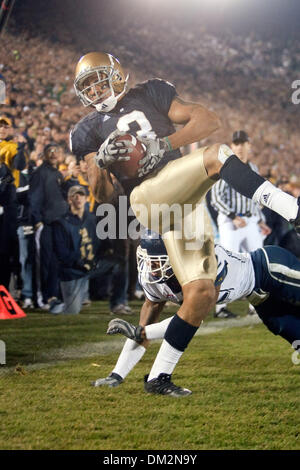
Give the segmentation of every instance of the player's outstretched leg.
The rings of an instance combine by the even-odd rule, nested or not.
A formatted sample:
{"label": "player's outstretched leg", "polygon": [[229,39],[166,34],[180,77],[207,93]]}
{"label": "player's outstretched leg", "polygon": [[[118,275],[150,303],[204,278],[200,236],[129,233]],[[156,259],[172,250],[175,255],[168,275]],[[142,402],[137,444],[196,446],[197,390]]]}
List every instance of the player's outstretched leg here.
{"label": "player's outstretched leg", "polygon": [[[215,144],[206,150],[204,157],[205,164],[209,177],[216,173],[225,181],[233,187],[236,191],[262,205],[276,212],[292,224],[299,235],[300,231],[300,201],[291,195],[274,186],[270,181],[266,180],[255,172],[247,165],[240,160],[226,144]],[[216,150],[219,152],[216,160]]]}
{"label": "player's outstretched leg", "polygon": [[112,320],[109,323],[108,328],[106,333],[110,335],[118,334],[122,334],[128,338],[133,340],[137,342],[141,342],[146,338],[142,335],[143,333],[144,327],[140,326],[140,325],[136,327],[136,326],[122,319],[117,318]]}

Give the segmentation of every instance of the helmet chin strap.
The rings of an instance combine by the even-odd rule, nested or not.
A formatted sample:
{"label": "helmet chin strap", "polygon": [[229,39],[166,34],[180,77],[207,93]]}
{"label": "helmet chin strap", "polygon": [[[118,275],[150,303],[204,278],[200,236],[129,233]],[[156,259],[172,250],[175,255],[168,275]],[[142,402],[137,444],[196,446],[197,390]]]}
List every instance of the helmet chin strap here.
{"label": "helmet chin strap", "polygon": [[114,91],[112,85],[110,85],[111,93],[111,95],[105,100],[101,103],[100,103],[93,105],[99,113],[100,112],[110,112],[116,105],[118,101],[125,93],[127,88],[126,84],[127,82],[128,76],[127,76],[123,91],[116,96]]}
{"label": "helmet chin strap", "polygon": [[116,105],[118,100],[118,97],[115,96],[114,93],[101,103],[95,104],[94,106],[98,112],[108,112],[112,110]]}

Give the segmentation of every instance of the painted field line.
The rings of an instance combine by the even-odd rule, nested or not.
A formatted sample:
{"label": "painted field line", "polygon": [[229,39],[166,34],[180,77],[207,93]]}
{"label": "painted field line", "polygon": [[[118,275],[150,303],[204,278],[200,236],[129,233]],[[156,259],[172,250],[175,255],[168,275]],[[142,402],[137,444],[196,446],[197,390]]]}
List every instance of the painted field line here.
{"label": "painted field line", "polygon": [[[87,358],[97,356],[104,356],[113,352],[119,352],[126,339],[121,337],[112,341],[85,343],[79,346],[70,346],[66,348],[52,349],[47,352],[39,354],[39,360],[45,361],[32,364],[26,364],[22,367],[26,370],[36,370],[55,366],[69,360],[76,359]],[[214,334],[223,330],[232,328],[250,326],[256,325],[262,323],[257,315],[252,315],[234,319],[228,319],[212,321],[202,325],[197,332],[196,335],[205,335]],[[12,373],[15,369],[15,367],[0,367],[0,377],[8,373]]]}
{"label": "painted field line", "polygon": [[249,326],[256,325],[262,323],[262,322],[256,313],[253,315],[249,315],[242,317],[238,318],[228,319],[213,321],[206,323],[204,322],[198,330],[196,335],[204,335],[213,334],[219,331],[230,328]]}

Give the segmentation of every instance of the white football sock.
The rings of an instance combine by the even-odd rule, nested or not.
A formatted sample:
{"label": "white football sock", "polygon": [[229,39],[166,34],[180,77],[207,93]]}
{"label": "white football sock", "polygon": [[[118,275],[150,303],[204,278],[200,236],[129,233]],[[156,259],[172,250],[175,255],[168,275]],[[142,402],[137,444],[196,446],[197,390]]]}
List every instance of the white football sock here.
{"label": "white football sock", "polygon": [[263,184],[258,187],[254,194],[252,199],[256,202],[265,206],[278,213],[288,221],[296,218],[298,211],[299,207],[297,203],[297,199],[290,195],[277,188],[271,183],[269,181],[265,181]]}
{"label": "white football sock", "polygon": [[146,348],[140,345],[131,339],[127,339],[124,345],[115,367],[112,372],[118,374],[124,379],[140,360],[143,356],[146,350]]}
{"label": "white football sock", "polygon": [[158,323],[151,324],[144,327],[145,335],[146,335],[146,339],[151,340],[161,339],[164,338],[165,333],[168,326],[173,317],[170,317]]}
{"label": "white football sock", "polygon": [[159,374],[163,373],[171,375],[181,356],[184,352],[178,350],[173,347],[164,339],[162,343],[151,370],[149,375],[148,380],[149,381],[159,376]]}

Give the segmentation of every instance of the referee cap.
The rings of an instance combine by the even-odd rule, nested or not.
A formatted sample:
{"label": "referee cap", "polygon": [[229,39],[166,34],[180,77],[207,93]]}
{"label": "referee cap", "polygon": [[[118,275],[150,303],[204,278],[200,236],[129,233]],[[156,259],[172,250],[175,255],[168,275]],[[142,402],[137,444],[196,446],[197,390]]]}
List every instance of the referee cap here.
{"label": "referee cap", "polygon": [[247,133],[243,130],[239,130],[234,132],[232,137],[232,141],[234,144],[238,144],[242,143],[249,142],[249,137]]}

